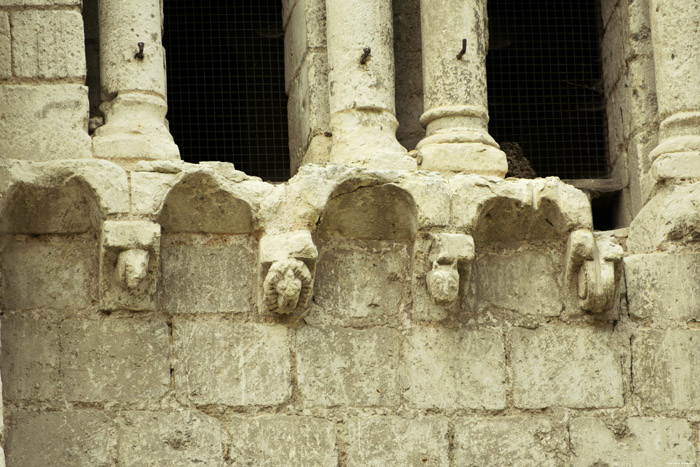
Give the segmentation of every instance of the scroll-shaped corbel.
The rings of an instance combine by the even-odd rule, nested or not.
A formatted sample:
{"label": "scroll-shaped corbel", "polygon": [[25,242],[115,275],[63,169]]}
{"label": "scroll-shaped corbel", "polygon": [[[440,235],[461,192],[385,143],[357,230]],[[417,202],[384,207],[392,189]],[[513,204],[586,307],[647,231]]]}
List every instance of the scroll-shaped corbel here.
{"label": "scroll-shaped corbel", "polygon": [[269,311],[281,314],[289,314],[303,311],[308,305],[312,294],[314,277],[318,253],[309,231],[295,231],[287,233],[263,236],[260,243],[260,254],[262,271],[265,276],[263,286],[264,302]]}
{"label": "scroll-shaped corbel", "polygon": [[160,234],[160,225],[147,221],[104,221],[100,241],[100,298],[102,308],[108,310],[123,308],[134,310],[156,310],[155,296],[159,258]]}
{"label": "scroll-shaped corbel", "polygon": [[[462,234],[441,233],[434,235],[429,257],[432,261],[432,268],[426,277],[428,290],[433,300],[437,304],[445,305],[455,301],[459,295],[460,282],[469,283],[471,272],[471,263],[474,258],[474,244],[473,239],[470,235]],[[463,277],[459,278],[461,273]]]}
{"label": "scroll-shaped corbel", "polygon": [[616,279],[615,274],[616,264],[623,257],[623,250],[614,238],[608,236],[596,235],[587,230],[578,230],[571,233],[567,245],[567,257],[566,280],[576,288],[580,309],[594,313],[601,313],[612,306],[615,291]]}

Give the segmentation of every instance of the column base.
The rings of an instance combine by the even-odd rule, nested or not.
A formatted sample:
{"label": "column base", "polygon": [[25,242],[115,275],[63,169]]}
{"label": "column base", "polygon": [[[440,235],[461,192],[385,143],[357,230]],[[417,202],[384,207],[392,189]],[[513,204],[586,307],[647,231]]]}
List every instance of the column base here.
{"label": "column base", "polygon": [[700,179],[700,136],[692,135],[681,135],[667,138],[661,141],[657,147],[650,152],[650,158],[652,161],[650,172],[656,184],[693,179]]}
{"label": "column base", "polygon": [[330,123],[333,135],[333,141],[329,159],[333,163],[379,170],[416,170],[417,166],[416,160],[408,155],[406,149],[401,146],[396,139],[396,131],[398,127],[398,122],[392,114],[384,109],[366,108],[345,110],[332,114]]}
{"label": "column base", "polygon": [[497,143],[486,133],[477,130],[465,129],[451,129],[444,132],[436,132],[425,138],[417,145],[419,159],[423,158],[420,169],[448,173],[471,173],[481,175],[495,176],[503,178],[508,170],[508,166],[505,153],[499,149]]}
{"label": "column base", "polygon": [[165,117],[167,106],[162,98],[152,95],[137,93],[130,93],[125,95],[119,95],[110,102],[103,104],[102,111],[105,116],[106,124],[96,130],[93,139],[93,149],[95,157],[107,159],[180,159],[179,150],[165,124]]}

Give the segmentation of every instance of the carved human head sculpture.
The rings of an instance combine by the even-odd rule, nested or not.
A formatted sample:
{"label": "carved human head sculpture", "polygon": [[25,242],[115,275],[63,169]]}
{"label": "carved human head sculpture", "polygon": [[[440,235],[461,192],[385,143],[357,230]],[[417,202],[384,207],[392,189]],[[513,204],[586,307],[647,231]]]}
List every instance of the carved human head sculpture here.
{"label": "carved human head sculpture", "polygon": [[457,262],[441,263],[434,261],[432,270],[428,273],[426,278],[429,292],[435,302],[439,304],[446,304],[451,303],[457,299],[459,292],[459,273],[457,269]]}
{"label": "carved human head sculpture", "polygon": [[149,251],[141,249],[128,249],[120,252],[117,261],[117,266],[116,271],[117,277],[120,283],[130,289],[135,289],[147,274],[149,261]]}
{"label": "carved human head sculpture", "polygon": [[302,261],[294,259],[287,259],[280,261],[276,261],[271,265],[264,282],[265,303],[270,311],[282,314],[289,314],[298,309],[302,309],[306,307],[311,294],[312,285],[312,276],[306,265]]}

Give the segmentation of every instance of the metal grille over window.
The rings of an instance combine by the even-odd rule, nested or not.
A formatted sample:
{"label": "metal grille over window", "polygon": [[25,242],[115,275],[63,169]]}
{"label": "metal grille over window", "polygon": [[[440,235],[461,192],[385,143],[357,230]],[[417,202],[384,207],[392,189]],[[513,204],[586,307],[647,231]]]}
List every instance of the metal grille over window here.
{"label": "metal grille over window", "polygon": [[592,0],[563,1],[559,0],[488,0],[490,43],[487,60],[488,91],[490,120],[489,133],[500,143],[518,143],[539,177],[554,175],[564,179],[605,177],[607,173],[604,109],[596,2]]}
{"label": "metal grille over window", "polygon": [[282,26],[281,4],[280,0],[234,1],[200,0],[165,0],[164,5],[165,31],[163,40],[167,55],[168,101],[168,117],[171,132],[180,149],[182,159],[189,162],[212,161],[233,162],[238,169],[270,181],[283,181],[289,178],[289,159],[287,117],[287,100],[284,87],[284,36]]}

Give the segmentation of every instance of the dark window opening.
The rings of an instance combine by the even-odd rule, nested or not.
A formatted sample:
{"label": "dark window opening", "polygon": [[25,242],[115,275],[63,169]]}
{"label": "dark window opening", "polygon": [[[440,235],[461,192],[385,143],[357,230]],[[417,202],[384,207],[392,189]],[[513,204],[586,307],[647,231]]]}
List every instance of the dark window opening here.
{"label": "dark window opening", "polygon": [[605,136],[604,96],[602,88],[597,5],[595,0],[564,1],[560,0],[488,0],[490,45],[487,60],[488,94],[490,119],[489,132],[499,143],[512,142],[519,143],[538,176],[558,176],[563,179],[598,178],[608,175]]}
{"label": "dark window opening", "polygon": [[170,131],[179,147],[182,159],[189,162],[210,161],[233,162],[238,169],[270,181],[283,181],[289,178],[289,163],[287,103],[284,86],[284,36],[282,25],[281,2],[276,0],[238,1],[198,0],[165,0],[164,5],[164,32],[163,41],[167,56],[168,102]]}

